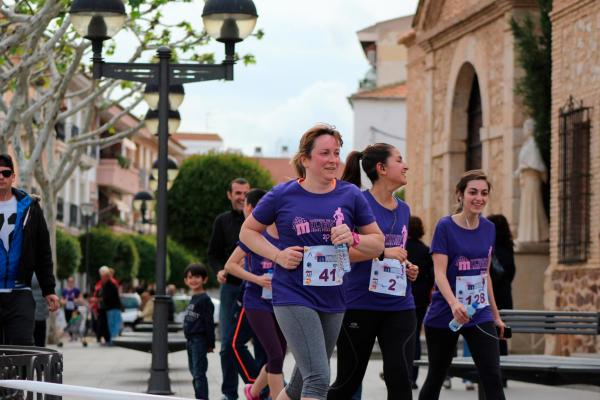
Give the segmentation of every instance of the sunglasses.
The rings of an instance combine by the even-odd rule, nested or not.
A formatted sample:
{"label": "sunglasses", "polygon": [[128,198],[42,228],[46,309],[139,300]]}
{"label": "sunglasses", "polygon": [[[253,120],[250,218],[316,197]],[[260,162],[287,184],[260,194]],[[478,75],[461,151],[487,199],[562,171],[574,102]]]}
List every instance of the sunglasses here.
{"label": "sunglasses", "polygon": [[11,170],[2,170],[0,173],[4,178],[8,178],[12,176],[13,175],[13,171]]}

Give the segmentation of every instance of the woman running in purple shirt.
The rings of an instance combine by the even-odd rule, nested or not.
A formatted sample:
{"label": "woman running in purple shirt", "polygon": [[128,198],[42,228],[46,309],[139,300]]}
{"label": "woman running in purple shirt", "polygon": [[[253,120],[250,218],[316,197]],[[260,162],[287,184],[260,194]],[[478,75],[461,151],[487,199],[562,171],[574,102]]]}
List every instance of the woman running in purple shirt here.
{"label": "woman running in purple shirt", "polygon": [[407,183],[406,175],[408,168],[397,148],[384,142],[368,146],[363,152],[353,151],[348,157],[342,179],[361,187],[361,159],[363,169],[372,184],[372,188],[363,192],[364,198],[370,205],[377,222],[385,237],[385,249],[377,259],[361,254],[359,249],[351,249],[352,260],[361,261],[353,264],[351,272],[344,276],[344,287],[347,308],[337,343],[337,376],[328,393],[328,400],[345,400],[350,398],[362,382],[376,337],[379,343],[383,359],[384,377],[388,392],[387,399],[412,399],[412,368],[414,353],[416,322],[415,307],[410,281],[416,280],[419,268],[407,261],[406,245],[410,212],[408,205],[394,196],[396,190]]}
{"label": "woman running in purple shirt", "polygon": [[[288,384],[277,400],[298,399],[326,399],[330,381],[329,359],[336,343],[345,309],[342,285],[344,268],[337,260],[337,252],[343,252],[347,246],[356,248],[367,256],[376,257],[384,250],[384,238],[376,223],[369,205],[355,185],[336,179],[340,163],[341,134],[334,128],[321,123],[308,130],[301,138],[298,151],[293,160],[299,178],[276,186],[263,198],[241,227],[240,239],[251,251],[276,262],[272,283],[274,313],[297,364]],[[276,224],[282,250],[270,243],[262,234],[268,225]]]}
{"label": "woman running in purple shirt", "polygon": [[[487,203],[491,186],[482,170],[472,170],[464,173],[455,187],[459,205],[457,213],[440,219],[436,227],[431,246],[433,256],[436,285],[431,304],[424,321],[428,352],[429,365],[427,377],[420,393],[419,400],[438,399],[442,384],[452,360],[459,334],[465,338],[471,351],[487,400],[505,400],[499,365],[499,338],[503,337],[505,326],[496,307],[489,271],[495,238],[495,225],[481,215]],[[450,329],[449,324],[453,319],[463,326],[456,331]],[[476,302],[477,310],[470,318],[466,309]]]}

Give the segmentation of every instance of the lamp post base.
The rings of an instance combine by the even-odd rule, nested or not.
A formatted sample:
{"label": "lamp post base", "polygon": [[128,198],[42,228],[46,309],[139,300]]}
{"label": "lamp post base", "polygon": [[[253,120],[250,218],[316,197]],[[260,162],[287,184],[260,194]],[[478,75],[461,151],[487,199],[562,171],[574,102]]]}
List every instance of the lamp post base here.
{"label": "lamp post base", "polygon": [[169,396],[174,394],[170,387],[170,379],[168,374],[168,370],[154,370],[150,369],[150,377],[148,383],[148,388],[147,393],[157,395]]}

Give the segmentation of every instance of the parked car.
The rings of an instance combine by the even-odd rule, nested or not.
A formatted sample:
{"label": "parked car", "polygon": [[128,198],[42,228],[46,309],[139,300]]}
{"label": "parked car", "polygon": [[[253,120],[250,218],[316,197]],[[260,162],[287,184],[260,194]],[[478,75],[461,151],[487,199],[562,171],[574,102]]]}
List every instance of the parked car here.
{"label": "parked car", "polygon": [[124,293],[120,295],[120,299],[123,307],[122,315],[122,319],[125,326],[129,327],[133,327],[134,323],[138,317],[139,308],[141,304],[141,300],[140,296],[136,293]]}

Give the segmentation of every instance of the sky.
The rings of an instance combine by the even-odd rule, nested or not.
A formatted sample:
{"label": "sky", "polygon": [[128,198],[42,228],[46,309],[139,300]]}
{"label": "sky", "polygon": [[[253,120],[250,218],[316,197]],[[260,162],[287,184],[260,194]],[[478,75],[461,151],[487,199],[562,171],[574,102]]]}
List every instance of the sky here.
{"label": "sky", "polygon": [[[179,132],[204,132],[217,133],[223,138],[226,149],[240,150],[247,155],[253,155],[256,147],[261,147],[264,156],[280,156],[282,146],[288,146],[292,154],[296,150],[301,134],[316,122],[325,122],[335,125],[344,137],[344,154],[352,148],[353,113],[347,97],[357,90],[359,80],[363,78],[369,67],[356,35],[357,31],[381,21],[412,14],[416,11],[418,0],[254,0],[259,16],[256,29],[264,29],[265,35],[261,41],[251,37],[237,45],[236,49],[240,54],[253,53],[258,63],[248,66],[236,64],[233,81],[220,81],[193,83],[185,85],[186,95],[180,110],[182,120]],[[203,1],[197,0],[192,4],[180,5],[173,9],[171,17],[197,14],[200,21]],[[216,42],[213,47],[218,63],[224,57],[224,46]]]}

